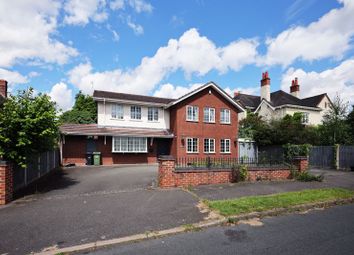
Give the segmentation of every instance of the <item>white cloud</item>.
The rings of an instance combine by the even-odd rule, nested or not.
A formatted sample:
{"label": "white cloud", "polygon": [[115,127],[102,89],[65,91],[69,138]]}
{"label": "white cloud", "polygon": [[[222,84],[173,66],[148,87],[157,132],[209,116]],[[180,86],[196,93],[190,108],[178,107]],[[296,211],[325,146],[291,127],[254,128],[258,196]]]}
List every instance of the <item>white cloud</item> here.
{"label": "white cloud", "polygon": [[111,1],[110,4],[110,8],[113,10],[117,10],[124,9],[125,5],[125,4],[124,0],[113,0],[115,1]]}
{"label": "white cloud", "polygon": [[350,0],[337,0],[344,5],[337,9],[333,9],[322,17],[317,21],[313,22],[307,26],[297,26],[289,28],[278,35],[274,38],[269,38],[266,40],[267,48],[267,54],[259,59],[260,64],[272,65],[279,64],[285,66],[287,66],[298,59],[308,61],[318,60],[326,58],[330,58],[341,59],[345,53],[350,49],[351,40],[354,34],[354,1]]}
{"label": "white cloud", "polygon": [[118,42],[120,38],[120,37],[117,31],[112,28],[110,24],[107,24],[106,28],[112,33],[113,37],[113,41]]}
{"label": "white cloud", "polygon": [[181,86],[176,86],[170,83],[168,83],[160,86],[160,88],[154,92],[154,96],[158,97],[173,98],[178,98],[186,94],[191,91],[196,89],[202,85],[204,84],[200,83],[197,83],[188,85],[187,87]]}
{"label": "white cloud", "polygon": [[144,57],[139,65],[133,69],[125,70],[117,69],[100,72],[94,72],[90,63],[81,64],[77,66],[69,72],[69,78],[70,82],[86,93],[91,93],[93,89],[97,89],[144,94],[148,94],[167,76],[171,73],[181,69],[187,77],[193,74],[200,75],[204,75],[213,69],[223,73],[229,69],[237,71],[241,69],[244,65],[254,62],[257,54],[256,50],[258,43],[254,40],[246,40],[242,39],[231,43],[224,47],[216,47],[214,43],[207,38],[199,35],[197,29],[190,29],[183,34],[179,39],[171,39],[166,46],[159,48],[153,57]]}
{"label": "white cloud", "polygon": [[332,99],[336,94],[338,92],[342,98],[354,104],[354,59],[350,59],[344,61],[339,65],[331,69],[326,70],[321,72],[315,72],[313,71],[307,72],[302,69],[289,68],[283,76],[282,78],[281,87],[284,91],[288,92],[292,80],[296,77],[298,77],[300,86],[300,93],[301,97],[308,97],[324,93],[327,93]]}
{"label": "white cloud", "polygon": [[142,26],[131,21],[131,17],[129,15],[127,18],[127,25],[133,30],[136,35],[142,35],[144,32],[144,30]]}
{"label": "white cloud", "polygon": [[138,13],[145,12],[149,13],[152,12],[153,8],[151,4],[146,2],[143,0],[128,0],[128,4]]}
{"label": "white cloud", "polygon": [[18,72],[14,71],[10,71],[2,68],[0,68],[0,79],[3,79],[7,81],[10,87],[11,86],[17,84],[23,84],[28,82],[28,78],[25,76],[24,76]]}
{"label": "white cloud", "polygon": [[73,48],[57,40],[53,36],[57,31],[57,18],[61,6],[59,1],[42,0],[44,1],[0,1],[0,10],[6,10],[6,14],[0,15],[0,50],[1,54],[0,61],[0,66],[5,67],[9,67],[18,62],[23,61],[32,61],[62,64],[66,63],[70,57],[77,55],[77,51]]}
{"label": "white cloud", "polygon": [[86,1],[78,0],[69,0],[65,3],[64,10],[66,11],[66,15],[64,18],[64,23],[74,25],[79,25],[83,26],[89,23],[90,19],[96,22],[103,22],[108,18],[108,14],[105,9],[106,4],[105,0],[84,0]]}
{"label": "white cloud", "polygon": [[54,85],[51,90],[48,94],[51,98],[53,101],[57,103],[58,107],[64,111],[68,110],[72,107],[73,103],[73,101],[72,90],[68,88],[67,84],[61,82]]}

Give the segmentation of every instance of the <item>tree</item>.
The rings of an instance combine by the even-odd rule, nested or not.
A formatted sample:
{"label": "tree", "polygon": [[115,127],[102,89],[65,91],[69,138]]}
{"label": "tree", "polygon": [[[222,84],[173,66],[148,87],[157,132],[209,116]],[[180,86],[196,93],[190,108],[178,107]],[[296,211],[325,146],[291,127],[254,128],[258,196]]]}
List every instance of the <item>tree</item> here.
{"label": "tree", "polygon": [[256,113],[255,113],[248,111],[246,117],[247,118],[242,119],[239,124],[240,128],[239,129],[239,137],[243,138],[247,138],[254,139],[255,134],[257,131],[258,130],[263,128],[266,124],[266,122],[262,119],[263,118]]}
{"label": "tree", "polygon": [[340,98],[338,94],[337,94],[332,103],[329,109],[323,117],[323,126],[321,127],[321,131],[322,143],[330,145],[339,144],[346,144],[350,143],[350,127],[347,121],[348,103],[346,103]]}
{"label": "tree", "polygon": [[348,125],[350,129],[351,143],[352,144],[354,144],[354,105],[352,105],[352,109],[350,113],[348,114],[347,119],[347,125]]}
{"label": "tree", "polygon": [[18,95],[7,98],[0,111],[0,157],[18,164],[23,167],[26,166],[27,159],[31,156],[54,148],[56,145],[59,132],[56,113],[55,103],[51,101],[49,96],[42,94],[35,96],[32,88],[27,90],[19,91]]}
{"label": "tree", "polygon": [[72,109],[63,113],[60,117],[60,123],[64,123],[85,124],[96,123],[97,119],[97,107],[95,102],[91,96],[87,95],[85,95],[80,91],[75,97],[75,103]]}

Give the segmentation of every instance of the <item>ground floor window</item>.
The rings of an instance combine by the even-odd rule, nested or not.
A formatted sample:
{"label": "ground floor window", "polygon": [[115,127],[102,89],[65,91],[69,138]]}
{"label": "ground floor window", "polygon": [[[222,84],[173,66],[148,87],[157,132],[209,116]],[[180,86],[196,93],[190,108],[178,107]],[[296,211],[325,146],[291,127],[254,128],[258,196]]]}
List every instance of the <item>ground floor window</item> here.
{"label": "ground floor window", "polygon": [[223,153],[230,153],[230,139],[221,139],[220,142],[220,152]]}
{"label": "ground floor window", "polygon": [[198,138],[187,138],[187,153],[198,153]]}
{"label": "ground floor window", "polygon": [[145,137],[112,137],[112,152],[121,152],[142,153],[146,153],[147,151],[147,138]]}
{"label": "ground floor window", "polygon": [[210,138],[206,138],[205,140],[204,138],[204,152],[207,153],[215,153],[215,139]]}

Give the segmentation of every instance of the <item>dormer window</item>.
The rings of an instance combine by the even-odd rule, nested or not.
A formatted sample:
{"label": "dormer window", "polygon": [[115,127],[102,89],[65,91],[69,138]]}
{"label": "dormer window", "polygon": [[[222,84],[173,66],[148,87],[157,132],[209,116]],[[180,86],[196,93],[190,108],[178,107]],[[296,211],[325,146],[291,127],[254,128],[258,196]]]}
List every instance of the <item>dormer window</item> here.
{"label": "dormer window", "polygon": [[131,106],[131,119],[134,120],[141,120],[141,107],[139,106]]}
{"label": "dormer window", "polygon": [[118,119],[122,120],[124,117],[124,113],[123,106],[119,104],[112,104],[111,111],[111,118],[114,119]]}

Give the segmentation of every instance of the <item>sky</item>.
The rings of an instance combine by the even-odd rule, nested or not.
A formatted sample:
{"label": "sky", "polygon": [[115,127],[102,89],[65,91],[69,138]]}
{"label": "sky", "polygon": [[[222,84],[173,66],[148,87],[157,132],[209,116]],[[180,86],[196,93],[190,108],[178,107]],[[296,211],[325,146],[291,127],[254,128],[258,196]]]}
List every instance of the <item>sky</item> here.
{"label": "sky", "polygon": [[48,93],[62,111],[70,109],[74,102],[75,94],[81,91],[91,95],[94,89],[118,92],[176,98],[205,83],[213,81],[232,95],[236,91],[259,96],[261,73],[268,70],[271,80],[271,91],[282,89],[288,93],[292,78],[298,77],[300,86],[300,97],[306,97],[327,93],[332,99],[337,93],[346,101],[354,104],[354,0],[251,0],[245,1],[223,0],[75,0],[14,0],[10,1],[0,0],[0,79],[8,80],[10,93],[15,94],[19,90],[33,87],[36,92]]}

